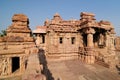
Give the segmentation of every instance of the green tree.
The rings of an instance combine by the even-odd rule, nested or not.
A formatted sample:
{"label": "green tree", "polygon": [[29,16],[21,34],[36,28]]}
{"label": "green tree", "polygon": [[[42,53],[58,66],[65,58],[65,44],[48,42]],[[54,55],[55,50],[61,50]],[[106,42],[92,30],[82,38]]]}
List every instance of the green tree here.
{"label": "green tree", "polygon": [[2,37],[6,35],[6,30],[2,30],[0,34],[0,37]]}

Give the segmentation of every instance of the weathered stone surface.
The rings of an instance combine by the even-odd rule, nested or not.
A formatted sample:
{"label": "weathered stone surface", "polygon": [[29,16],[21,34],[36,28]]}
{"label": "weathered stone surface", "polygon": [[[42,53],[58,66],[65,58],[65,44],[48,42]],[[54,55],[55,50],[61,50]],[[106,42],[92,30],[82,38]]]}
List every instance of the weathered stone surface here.
{"label": "weathered stone surface", "polygon": [[[109,69],[102,66],[96,64],[90,65],[84,63],[79,61],[80,60],[68,60],[70,61],[66,60],[68,61],[48,61],[48,68],[50,72],[51,73],[53,73],[47,77],[49,77],[49,80],[120,80],[120,75],[111,70],[109,70]],[[51,76],[53,79],[50,79]]]}
{"label": "weathered stone surface", "polygon": [[[32,80],[36,79],[37,80],[44,80],[48,73],[51,74],[48,69],[47,62],[46,60],[53,60],[57,61],[60,60],[79,59],[82,61],[79,63],[83,62],[88,64],[92,64],[97,63],[102,65],[111,69],[115,69],[117,63],[118,64],[119,63],[117,54],[119,54],[119,38],[115,39],[115,35],[114,28],[110,22],[106,21],[96,21],[95,16],[94,14],[90,13],[82,12],[80,16],[82,17],[78,20],[74,19],[70,20],[63,20],[59,14],[57,12],[53,17],[53,19],[49,20],[48,19],[44,22],[44,26],[40,27],[42,26],[37,27],[37,29],[33,31],[35,40],[31,36],[31,30],[29,27],[29,20],[27,16],[23,14],[15,14],[12,18],[12,24],[8,27],[7,31],[7,35],[1,38],[0,39],[0,78],[22,74],[25,72],[28,75],[23,78],[25,79]],[[92,79],[91,76],[87,72],[87,76],[82,75],[78,75],[78,78],[71,78],[72,80],[83,79],[83,80]],[[38,53],[40,52],[41,53],[39,57],[34,57],[33,53]],[[99,74],[103,76],[96,76],[101,77],[102,77],[106,80],[105,76],[101,73]],[[41,69],[43,69],[43,74],[44,72],[45,76],[41,74]],[[93,80],[99,79],[100,78],[95,77]],[[43,62],[38,63],[38,59]],[[48,76],[47,78],[48,80],[52,80],[53,78],[48,79]],[[56,78],[59,79],[57,80],[62,79],[61,77]],[[93,67],[89,67],[90,69],[94,69]],[[42,63],[43,67],[43,68],[41,68],[40,69]],[[68,74],[66,70],[65,72],[63,73]],[[13,66],[17,64],[17,67]],[[30,62],[27,63],[28,59]],[[72,76],[74,72],[70,75]],[[114,79],[116,78],[110,77]],[[44,69],[47,69],[47,71],[45,70]],[[117,45],[114,44],[116,43]],[[119,70],[119,65],[118,68]],[[65,76],[62,77],[64,78]]]}
{"label": "weathered stone surface", "polygon": [[25,72],[24,73],[22,77],[22,80],[46,80],[45,76],[41,74],[41,70],[42,70],[40,66],[40,62],[38,56],[38,54],[31,54],[28,59],[27,63],[27,67]]}
{"label": "weathered stone surface", "polygon": [[31,31],[29,27],[29,21],[26,15],[22,14],[15,14],[12,18],[12,22],[11,26],[9,26],[7,30],[6,29],[7,35],[5,36],[0,38],[0,79],[2,78],[18,75],[24,74],[22,73],[25,71],[26,67],[26,62],[30,54],[37,53],[38,53],[38,49],[36,47],[33,37],[31,37]]}
{"label": "weathered stone surface", "polygon": [[[95,16],[93,13],[82,12],[80,15],[80,20],[74,20],[76,19],[69,20],[65,20],[61,19],[61,17],[58,13],[53,16],[53,19],[49,20],[48,19],[45,21],[46,33],[38,32],[42,30],[42,29],[38,28],[32,32],[37,36],[36,39],[36,43],[39,48],[43,48],[45,50],[47,57],[56,59],[60,60],[67,59],[77,59],[79,54],[81,56],[81,60],[84,61],[89,64],[94,63],[99,60],[107,64],[110,64],[109,67],[110,66],[114,65],[110,63],[110,60],[115,60],[115,55],[116,57],[115,50],[114,52],[115,48],[114,42],[115,38],[114,28],[110,22],[101,20],[100,22],[96,21]],[[79,47],[83,47],[84,50],[83,51],[79,50]],[[105,53],[100,52],[101,48]],[[112,58],[110,57],[113,56],[114,58]],[[42,42],[45,41],[45,43]],[[102,57],[103,58],[101,58],[98,57]],[[97,55],[100,54],[99,56]],[[110,55],[111,53],[112,55]]]}
{"label": "weathered stone surface", "polygon": [[27,41],[25,42],[31,41],[29,42],[33,41],[32,37],[31,36],[31,31],[29,27],[29,20],[26,15],[22,14],[15,14],[12,18],[12,24],[8,27],[7,32],[7,37],[8,35],[7,41]]}
{"label": "weathered stone surface", "polygon": [[116,37],[115,40],[115,48],[118,50],[120,50],[120,37]]}

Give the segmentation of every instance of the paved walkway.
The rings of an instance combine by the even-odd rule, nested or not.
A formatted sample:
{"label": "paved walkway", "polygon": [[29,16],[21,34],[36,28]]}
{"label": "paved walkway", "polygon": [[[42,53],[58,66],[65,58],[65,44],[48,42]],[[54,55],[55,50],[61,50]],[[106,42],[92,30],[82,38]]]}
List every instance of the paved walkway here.
{"label": "paved walkway", "polygon": [[[109,69],[96,64],[92,65],[88,65],[83,63],[78,60],[72,60],[68,61],[58,61],[60,62],[54,61],[47,61],[47,65],[49,72],[50,73],[52,74],[49,75],[48,79],[49,80],[120,80],[120,75],[114,72],[111,72]],[[53,77],[51,78],[49,78],[49,77]]]}

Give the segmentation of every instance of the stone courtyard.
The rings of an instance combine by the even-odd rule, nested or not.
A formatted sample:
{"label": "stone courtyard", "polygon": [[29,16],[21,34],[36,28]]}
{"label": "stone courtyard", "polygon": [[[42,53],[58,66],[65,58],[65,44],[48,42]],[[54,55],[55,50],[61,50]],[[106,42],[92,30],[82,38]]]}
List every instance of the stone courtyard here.
{"label": "stone courtyard", "polygon": [[120,68],[109,69],[109,68],[103,66],[98,64],[87,64],[83,62],[78,58],[79,59],[65,60],[60,60],[51,58],[47,58],[45,55],[44,51],[40,51],[39,56],[40,54],[39,60],[40,58],[41,63],[43,66],[43,71],[42,73],[46,76],[46,80],[120,80]]}
{"label": "stone courtyard", "polygon": [[109,70],[109,69],[102,66],[96,64],[92,65],[90,65],[80,62],[80,60],[70,60],[66,61],[58,61],[60,62],[52,61],[48,61],[48,67],[50,71],[51,75],[51,77],[54,79],[47,79],[50,80],[120,80],[120,75],[117,73],[111,70]]}

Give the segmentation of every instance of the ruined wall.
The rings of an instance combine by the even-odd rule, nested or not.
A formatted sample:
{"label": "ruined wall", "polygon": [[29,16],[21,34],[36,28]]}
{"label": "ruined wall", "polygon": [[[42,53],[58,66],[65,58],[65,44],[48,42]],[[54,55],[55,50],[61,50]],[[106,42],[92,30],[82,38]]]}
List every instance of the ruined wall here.
{"label": "ruined wall", "polygon": [[120,50],[120,37],[117,36],[115,39],[115,46],[116,50]]}

